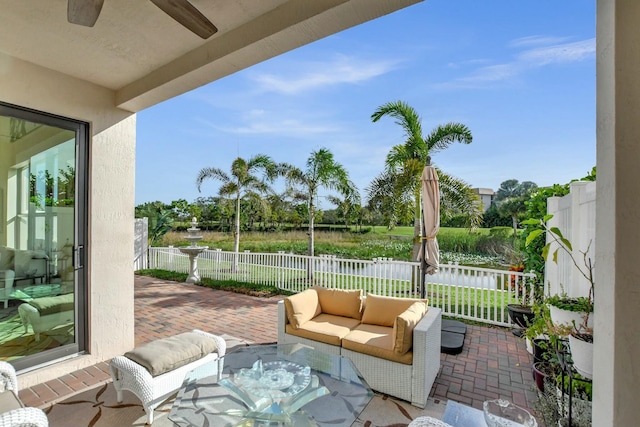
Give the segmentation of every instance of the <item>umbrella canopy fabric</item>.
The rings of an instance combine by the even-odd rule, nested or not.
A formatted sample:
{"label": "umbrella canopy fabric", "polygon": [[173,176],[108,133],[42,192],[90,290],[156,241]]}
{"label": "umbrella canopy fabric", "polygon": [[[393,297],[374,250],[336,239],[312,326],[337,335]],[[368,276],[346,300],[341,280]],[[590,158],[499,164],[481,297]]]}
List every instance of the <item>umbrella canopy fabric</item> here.
{"label": "umbrella canopy fabric", "polygon": [[420,255],[426,263],[426,270],[422,271],[428,274],[434,274],[438,271],[439,263],[439,248],[437,240],[437,235],[439,231],[440,221],[439,215],[440,207],[440,196],[437,171],[431,166],[426,166],[423,170],[421,179],[422,187],[421,193],[422,197],[423,227],[423,245],[421,245]]}

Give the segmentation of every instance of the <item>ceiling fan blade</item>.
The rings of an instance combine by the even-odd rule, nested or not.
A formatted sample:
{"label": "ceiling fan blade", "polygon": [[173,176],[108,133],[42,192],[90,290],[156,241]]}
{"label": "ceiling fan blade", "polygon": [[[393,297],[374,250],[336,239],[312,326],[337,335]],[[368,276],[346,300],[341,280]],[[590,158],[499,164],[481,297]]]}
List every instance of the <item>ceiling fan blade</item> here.
{"label": "ceiling fan blade", "polygon": [[68,6],[67,10],[68,22],[89,27],[93,27],[99,15],[105,0],[68,0]]}
{"label": "ceiling fan blade", "polygon": [[157,6],[182,25],[205,40],[206,39],[217,32],[217,28],[199,11],[187,0],[150,0]]}

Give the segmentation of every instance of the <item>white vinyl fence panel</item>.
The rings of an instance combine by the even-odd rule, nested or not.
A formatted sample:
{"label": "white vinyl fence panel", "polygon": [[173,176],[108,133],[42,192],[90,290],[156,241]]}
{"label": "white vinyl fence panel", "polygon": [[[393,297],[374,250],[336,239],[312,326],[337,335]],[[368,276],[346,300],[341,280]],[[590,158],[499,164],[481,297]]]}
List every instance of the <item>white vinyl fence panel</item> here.
{"label": "white vinyl fence panel", "polygon": [[[386,258],[379,258],[371,260],[353,260],[324,255],[312,257],[281,252],[275,253],[228,252],[217,249],[204,251],[198,258],[198,270],[201,277],[221,281],[227,280],[274,286],[285,291],[300,292],[312,286],[319,286],[337,289],[362,289],[364,293],[370,292],[379,295],[414,298],[420,298],[420,264],[415,262],[396,261]],[[508,271],[468,267],[455,264],[444,264],[437,274],[426,276],[425,293],[430,305],[442,308],[444,315],[506,326],[511,325],[505,306],[510,303],[519,303],[531,296],[525,295],[527,282],[534,275]],[[174,247],[162,248],[149,248],[149,268],[188,273],[189,261],[187,256]]]}
{"label": "white vinyl fence panel", "polygon": [[[579,182],[570,183],[570,193],[562,197],[552,197],[547,200],[547,212],[554,216],[549,222],[550,226],[558,227],[562,233],[571,243],[573,250],[573,255],[579,266],[584,272],[588,272],[588,267],[584,264],[590,260],[594,268],[595,250],[596,182]],[[559,250],[557,263],[549,256],[545,266],[545,291],[548,295],[565,294],[570,297],[587,296],[590,288],[590,283],[575,267],[569,255],[565,251]],[[554,244],[551,248],[550,254],[558,247]],[[547,235],[547,243],[551,240]]]}
{"label": "white vinyl fence panel", "polygon": [[148,260],[147,256],[148,252],[148,218],[135,218],[134,227],[134,269],[135,271],[148,268]]}

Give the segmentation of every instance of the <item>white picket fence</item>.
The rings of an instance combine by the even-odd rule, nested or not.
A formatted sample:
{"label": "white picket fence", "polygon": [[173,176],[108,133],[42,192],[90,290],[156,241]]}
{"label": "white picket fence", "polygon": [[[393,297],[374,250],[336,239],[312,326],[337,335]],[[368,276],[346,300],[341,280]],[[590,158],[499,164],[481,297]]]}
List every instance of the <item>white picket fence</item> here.
{"label": "white picket fence", "polygon": [[[573,250],[573,256],[583,271],[589,271],[584,264],[583,252],[587,252],[587,259],[591,259],[594,268],[596,213],[596,183],[578,181],[570,184],[570,193],[566,196],[549,198],[547,204],[547,211],[554,216],[547,224],[559,228],[564,236],[571,242]],[[559,251],[557,263],[549,256],[545,266],[545,291],[547,295],[564,294],[573,297],[588,295],[590,284],[576,269],[569,255],[563,251]],[[558,247],[553,244],[550,254]],[[547,243],[551,238],[547,236]]]}
{"label": "white picket fence", "polygon": [[136,270],[146,269],[148,266],[148,260],[147,256],[149,247],[148,240],[148,218],[135,218],[134,223],[134,269]]}
{"label": "white picket fence", "polygon": [[[228,252],[220,250],[205,250],[198,258],[198,270],[201,277],[221,281],[226,280],[273,286],[288,292],[299,292],[313,285],[341,289],[359,289],[379,295],[417,298],[421,296],[420,284],[421,264],[414,262],[397,261],[386,258],[379,258],[371,260],[352,260],[323,255],[312,257],[281,252],[275,253]],[[463,266],[455,264],[444,264],[436,275],[426,275],[425,293],[430,305],[442,308],[444,315],[504,326],[512,325],[505,306],[510,303],[521,303],[532,295],[525,295],[526,281],[532,278],[534,274]],[[150,269],[161,269],[184,273],[189,273],[189,257],[173,247],[150,247],[148,263]]]}

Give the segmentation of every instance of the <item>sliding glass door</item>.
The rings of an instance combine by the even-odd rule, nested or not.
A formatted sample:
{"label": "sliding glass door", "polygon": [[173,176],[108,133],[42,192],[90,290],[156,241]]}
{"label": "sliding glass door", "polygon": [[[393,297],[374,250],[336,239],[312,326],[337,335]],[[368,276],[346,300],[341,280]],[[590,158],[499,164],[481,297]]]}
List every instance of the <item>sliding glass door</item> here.
{"label": "sliding glass door", "polygon": [[88,135],[88,124],[64,118],[0,103],[0,360],[10,361],[18,369],[25,369],[84,351],[86,339],[86,281],[84,265],[86,230],[86,170]]}

